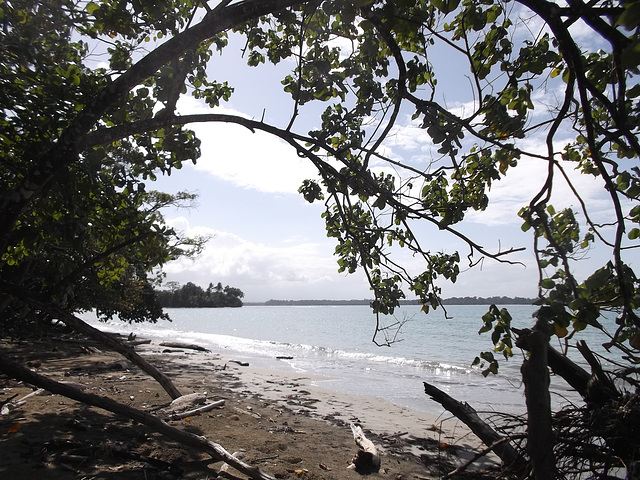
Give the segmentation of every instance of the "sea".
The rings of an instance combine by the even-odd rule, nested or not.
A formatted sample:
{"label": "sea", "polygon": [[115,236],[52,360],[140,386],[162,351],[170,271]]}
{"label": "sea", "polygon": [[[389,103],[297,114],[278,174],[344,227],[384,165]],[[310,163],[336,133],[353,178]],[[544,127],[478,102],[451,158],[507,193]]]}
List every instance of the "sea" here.
{"label": "sea", "polygon": [[[291,371],[320,378],[315,383],[320,387],[338,392],[376,397],[400,406],[436,415],[442,414],[442,407],[424,394],[423,382],[431,383],[457,400],[466,402],[480,412],[524,413],[525,409],[524,392],[520,374],[523,355],[517,347],[510,361],[502,359],[498,375],[482,376],[482,368],[471,365],[480,352],[493,350],[490,334],[477,334],[482,324],[481,316],[489,310],[487,305],[448,305],[446,318],[440,310],[428,314],[422,313],[419,305],[403,306],[392,316],[381,316],[379,327],[389,327],[373,341],[377,318],[368,306],[360,305],[318,306],[244,306],[240,308],[205,308],[165,309],[173,321],[169,322],[130,324],[115,320],[104,323],[98,321],[91,311],[80,316],[93,325],[105,331],[133,334],[146,338],[194,343],[213,351],[260,368]],[[580,403],[580,397],[559,377],[551,376],[552,402],[556,408],[566,403]],[[535,307],[526,305],[505,305],[513,318],[513,326],[523,328],[532,326]],[[601,346],[608,338],[594,329],[588,329],[573,336],[572,344],[582,338],[596,351],[604,352]],[[569,356],[585,366],[578,352],[569,347]],[[615,329],[614,318],[602,320],[611,331]]]}

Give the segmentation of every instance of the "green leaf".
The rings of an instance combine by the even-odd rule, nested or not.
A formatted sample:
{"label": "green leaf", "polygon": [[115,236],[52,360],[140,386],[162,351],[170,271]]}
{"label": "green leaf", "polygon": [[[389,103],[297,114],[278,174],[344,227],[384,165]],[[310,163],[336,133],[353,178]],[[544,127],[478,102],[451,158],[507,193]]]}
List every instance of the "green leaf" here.
{"label": "green leaf", "polygon": [[93,15],[96,10],[100,8],[97,4],[93,2],[90,2],[86,5],[85,10],[91,15]]}
{"label": "green leaf", "polygon": [[[624,48],[621,55],[622,65],[625,69],[631,69],[637,67],[640,63],[640,40],[633,40],[629,45]],[[640,12],[640,8],[638,11]]]}
{"label": "green leaf", "polygon": [[621,2],[624,8],[623,13],[619,15],[616,24],[624,26],[628,30],[633,30],[639,26],[640,26],[640,1],[636,0],[629,0]]}
{"label": "green leaf", "polygon": [[552,289],[555,287],[555,283],[552,279],[548,278],[541,280],[541,287],[545,289]]}
{"label": "green leaf", "polygon": [[431,4],[441,11],[445,15],[451,12],[457,8],[461,0],[431,0]]}

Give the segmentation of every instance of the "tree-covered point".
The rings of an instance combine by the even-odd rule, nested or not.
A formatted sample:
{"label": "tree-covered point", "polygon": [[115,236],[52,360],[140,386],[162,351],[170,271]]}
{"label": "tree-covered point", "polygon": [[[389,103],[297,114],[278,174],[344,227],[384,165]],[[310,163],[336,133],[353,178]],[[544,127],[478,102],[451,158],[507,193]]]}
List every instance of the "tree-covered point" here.
{"label": "tree-covered point", "polygon": [[207,308],[230,307],[241,307],[244,294],[240,289],[226,285],[224,288],[219,281],[215,286],[211,282],[206,290],[192,282],[188,282],[181,286],[176,282],[167,282],[168,290],[157,290],[156,293],[162,307],[169,308]]}

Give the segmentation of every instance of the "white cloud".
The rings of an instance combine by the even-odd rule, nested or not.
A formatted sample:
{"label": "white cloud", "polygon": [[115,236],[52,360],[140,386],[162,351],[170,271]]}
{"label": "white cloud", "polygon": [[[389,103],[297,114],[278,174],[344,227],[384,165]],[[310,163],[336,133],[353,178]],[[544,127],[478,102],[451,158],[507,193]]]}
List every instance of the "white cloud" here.
{"label": "white cloud", "polygon": [[[296,193],[303,180],[317,177],[317,171],[310,161],[298,157],[293,147],[270,134],[258,131],[254,133],[242,126],[224,123],[203,123],[190,126],[201,140],[202,155],[196,165],[196,169],[229,182],[240,187],[270,193]],[[220,113],[243,116],[240,112],[227,108],[217,108],[212,110],[200,102],[191,98],[186,98],[180,105],[180,111],[184,114],[207,113]]]}
{"label": "white cloud", "polygon": [[183,217],[168,220],[170,225],[188,235],[208,234],[212,236],[203,253],[194,260],[180,259],[165,266],[163,270],[167,275],[167,280],[177,281],[181,283],[192,282],[202,286],[219,282],[240,288],[245,293],[247,301],[263,301],[272,298],[288,299],[329,298],[364,298],[368,296],[368,287],[359,274],[347,276],[338,274],[336,261],[326,243],[301,242],[299,238],[291,238],[281,244],[273,245],[248,241],[234,234],[205,227],[190,226],[188,220]]}
{"label": "white cloud", "polygon": [[317,177],[317,173],[311,162],[298,157],[292,147],[269,134],[260,132],[252,133],[244,128],[233,125],[207,125],[194,128],[199,137],[204,139],[202,146],[202,156],[195,168],[241,187],[272,193],[296,193],[303,180]]}

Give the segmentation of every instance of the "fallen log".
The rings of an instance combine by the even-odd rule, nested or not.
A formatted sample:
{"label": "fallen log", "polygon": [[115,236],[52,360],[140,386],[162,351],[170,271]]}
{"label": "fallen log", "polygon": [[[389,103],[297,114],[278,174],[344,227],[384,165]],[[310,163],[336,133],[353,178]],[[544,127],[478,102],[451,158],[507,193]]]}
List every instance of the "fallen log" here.
{"label": "fallen log", "polygon": [[58,394],[77,401],[100,408],[125,417],[142,424],[159,433],[183,445],[206,453],[217,461],[224,461],[237,470],[255,480],[275,480],[275,478],[236,458],[220,445],[208,440],[204,437],[180,430],[171,426],[161,419],[155,416],[126,405],[117,402],[109,398],[85,392],[71,386],[60,383],[42,375],[36,373],[17,363],[0,351],[0,371],[17,380],[45,389],[51,393]]}
{"label": "fallen log", "polygon": [[163,342],[159,344],[162,346],[172,348],[178,348],[187,349],[205,352],[210,352],[210,350],[198,345],[179,342]]}
{"label": "fallen log", "polygon": [[132,347],[128,347],[116,338],[105,335],[99,330],[89,325],[76,317],[70,315],[61,309],[57,312],[60,316],[62,321],[76,330],[104,344],[122,355],[148,374],[159,383],[171,398],[176,398],[182,395],[173,384],[169,378],[135,352]]}
{"label": "fallen log", "polygon": [[501,442],[505,438],[499,434],[478,416],[476,411],[472,407],[453,398],[436,387],[423,381],[425,393],[441,405],[469,427],[474,434],[487,446],[494,446],[493,450],[503,462],[505,466],[518,466],[524,463],[523,458],[509,442]]}

